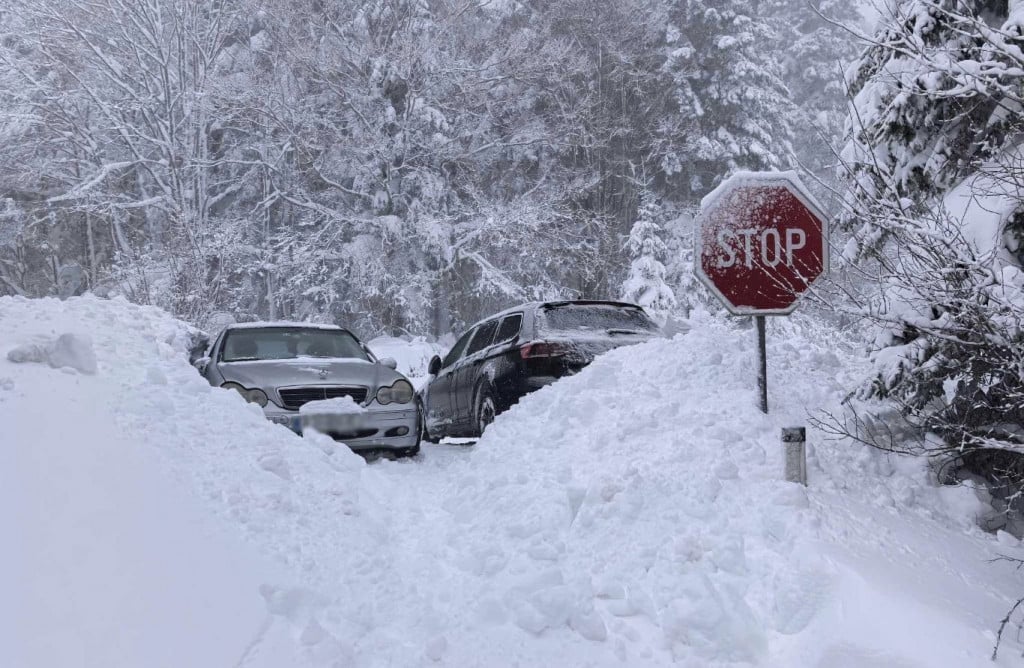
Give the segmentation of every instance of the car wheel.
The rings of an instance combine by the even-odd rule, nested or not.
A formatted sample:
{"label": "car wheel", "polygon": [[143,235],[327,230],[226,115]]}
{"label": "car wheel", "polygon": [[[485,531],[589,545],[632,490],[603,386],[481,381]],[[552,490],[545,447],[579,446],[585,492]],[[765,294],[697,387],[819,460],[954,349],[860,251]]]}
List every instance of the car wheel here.
{"label": "car wheel", "polygon": [[482,436],[487,426],[493,422],[497,414],[496,405],[489,389],[483,388],[479,392],[475,417],[477,432],[477,436]]}
{"label": "car wheel", "polygon": [[414,457],[418,455],[420,451],[420,447],[417,443],[417,445],[399,451],[399,457]]}

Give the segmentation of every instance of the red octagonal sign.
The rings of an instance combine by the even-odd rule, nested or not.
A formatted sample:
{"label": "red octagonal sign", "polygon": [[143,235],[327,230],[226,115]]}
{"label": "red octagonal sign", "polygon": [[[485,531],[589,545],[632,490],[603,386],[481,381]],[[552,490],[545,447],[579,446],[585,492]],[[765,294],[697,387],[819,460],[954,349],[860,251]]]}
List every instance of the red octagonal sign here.
{"label": "red octagonal sign", "polygon": [[697,275],[734,315],[788,314],[794,310],[800,297],[814,280],[827,271],[828,257],[827,249],[828,233],[826,216],[792,172],[740,173],[729,178],[703,200],[696,239],[698,259]]}

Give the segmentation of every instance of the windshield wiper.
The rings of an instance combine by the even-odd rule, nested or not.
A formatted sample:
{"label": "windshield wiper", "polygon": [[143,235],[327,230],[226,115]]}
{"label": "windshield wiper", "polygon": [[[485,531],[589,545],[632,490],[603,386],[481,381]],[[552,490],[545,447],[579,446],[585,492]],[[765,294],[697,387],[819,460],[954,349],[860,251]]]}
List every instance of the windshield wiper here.
{"label": "windshield wiper", "polygon": [[643,334],[644,332],[639,330],[627,329],[610,329],[606,330],[608,334],[613,334],[634,335]]}

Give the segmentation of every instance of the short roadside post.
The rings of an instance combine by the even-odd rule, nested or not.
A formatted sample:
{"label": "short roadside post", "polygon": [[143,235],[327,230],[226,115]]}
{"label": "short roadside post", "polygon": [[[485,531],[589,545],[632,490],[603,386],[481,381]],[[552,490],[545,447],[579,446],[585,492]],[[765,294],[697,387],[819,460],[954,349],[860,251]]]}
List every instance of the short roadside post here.
{"label": "short roadside post", "polygon": [[695,270],[698,277],[733,315],[755,316],[758,339],[758,398],[760,411],[768,413],[765,315],[790,315],[813,281],[828,270],[828,218],[793,172],[748,172],[732,175],[702,201],[695,238],[698,261]]}
{"label": "short roadside post", "polygon": [[789,482],[796,482],[807,486],[806,453],[806,429],[802,427],[782,428],[782,440],[785,456],[785,480]]}

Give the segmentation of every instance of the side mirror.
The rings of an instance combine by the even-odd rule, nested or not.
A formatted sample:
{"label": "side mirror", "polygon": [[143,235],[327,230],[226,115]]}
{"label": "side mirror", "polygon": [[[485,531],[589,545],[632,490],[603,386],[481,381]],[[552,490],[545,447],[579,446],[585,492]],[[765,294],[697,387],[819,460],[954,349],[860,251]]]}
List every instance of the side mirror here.
{"label": "side mirror", "polygon": [[205,375],[209,364],[211,360],[209,357],[205,356],[199,358],[193,362],[193,365],[201,375]]}
{"label": "side mirror", "polygon": [[439,356],[435,355],[431,359],[428,366],[428,374],[434,376],[440,371],[442,362]]}
{"label": "side mirror", "polygon": [[383,358],[378,360],[378,363],[384,366],[393,370],[397,369],[397,361],[393,358],[387,357],[389,358]]}

